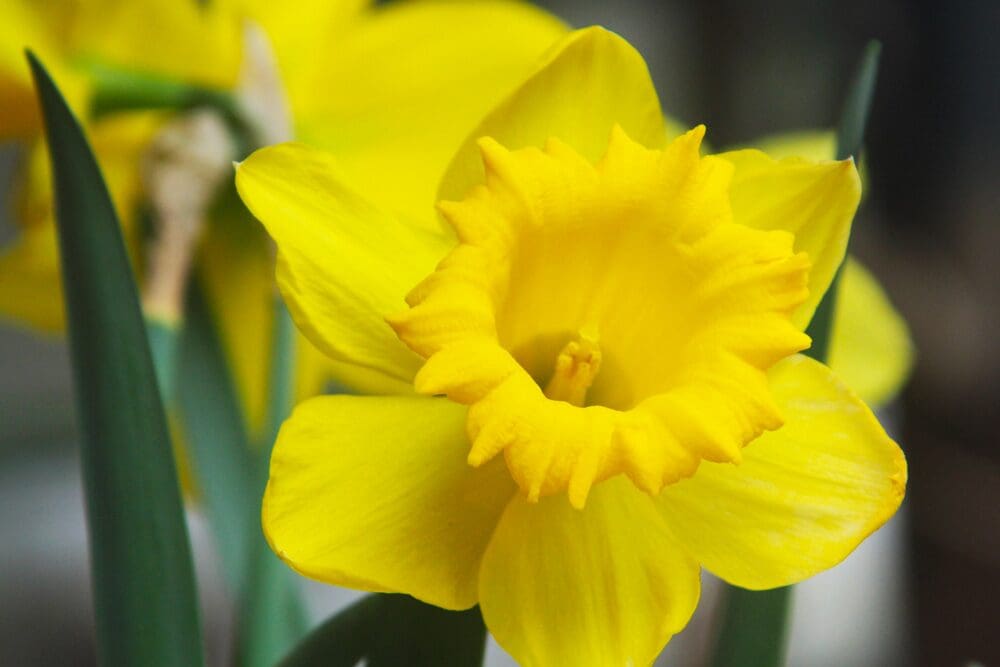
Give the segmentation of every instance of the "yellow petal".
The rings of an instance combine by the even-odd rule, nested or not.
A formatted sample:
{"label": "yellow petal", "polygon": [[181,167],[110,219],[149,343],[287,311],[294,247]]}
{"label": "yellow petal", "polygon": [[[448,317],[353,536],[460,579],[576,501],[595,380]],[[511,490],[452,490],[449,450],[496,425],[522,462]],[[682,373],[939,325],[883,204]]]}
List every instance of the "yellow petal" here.
{"label": "yellow petal", "polygon": [[[47,151],[43,141],[36,141],[25,157],[26,163],[16,178],[17,184],[13,191],[14,207],[21,233],[0,255],[0,315],[44,331],[62,331],[64,323],[58,244],[53,213],[51,181]],[[145,113],[123,115],[101,121],[88,128],[88,133],[123,227],[124,236],[132,257],[137,256],[142,234],[135,224],[140,187],[139,176],[135,167],[141,153],[160,122],[159,114]]]}
{"label": "yellow petal", "polygon": [[410,381],[419,366],[419,358],[399,341],[383,318],[405,308],[404,298],[409,289],[430,271],[447,250],[448,237],[421,230],[379,210],[343,184],[331,155],[293,143],[259,150],[237,168],[237,188],[252,213],[261,220],[278,245],[278,283],[297,324],[315,345],[334,359],[362,366],[397,380]]}
{"label": "yellow petal", "polygon": [[890,401],[903,385],[913,365],[914,349],[905,321],[894,308],[875,277],[855,259],[848,257],[839,282],[829,357],[829,367],[869,405],[878,406]]}
{"label": "yellow petal", "polygon": [[[212,219],[203,236],[197,263],[199,278],[204,289],[251,432],[258,433],[267,415],[268,390],[270,382],[276,290],[272,255],[266,235],[256,222],[244,212],[239,215],[219,215]],[[323,392],[331,382],[362,393],[385,394],[406,393],[412,391],[411,385],[347,364],[337,364],[319,351],[303,336],[297,333],[295,343],[295,397],[300,401]]]}
{"label": "yellow petal", "polygon": [[[328,70],[333,61],[327,54],[353,31],[356,19],[372,4],[372,0],[295,0],[294,5],[266,0],[215,0],[223,10],[237,20],[248,18],[264,29],[277,57],[284,86],[290,90],[302,87],[295,84],[311,80],[321,70]],[[328,80],[323,88],[325,92],[345,93]],[[324,92],[302,90],[303,94],[317,96]]]}
{"label": "yellow petal", "polygon": [[860,199],[860,180],[851,160],[813,162],[798,158],[775,160],[757,150],[742,150],[719,154],[735,166],[731,190],[731,200],[735,222],[759,229],[783,229],[795,234],[795,251],[806,251],[812,264],[809,279],[809,297],[796,311],[793,321],[804,330],[844,256],[854,214]]}
{"label": "yellow petal", "polygon": [[0,317],[47,332],[61,332],[65,325],[58,251],[54,224],[33,226],[21,234],[16,241],[0,255]]}
{"label": "yellow petal", "polygon": [[[39,49],[38,41],[48,41],[38,14],[25,2],[13,0],[4,5],[0,28],[0,138],[27,137],[38,131],[40,118],[28,68],[24,55],[24,47]],[[48,53],[38,53],[42,60],[48,64]]]}
{"label": "yellow petal", "polygon": [[168,0],[145,0],[141,2],[125,2],[118,0],[89,0],[79,5],[70,45],[77,57],[112,63],[117,66],[140,71],[145,71],[204,85],[227,87],[235,82],[241,59],[241,25],[230,9],[213,2],[206,3]]}
{"label": "yellow petal", "polygon": [[554,48],[534,73],[488,115],[470,134],[450,164],[438,191],[439,199],[459,201],[464,198],[471,187],[484,181],[485,174],[477,141],[483,137],[491,137],[510,150],[531,146],[542,148],[550,137],[557,137],[593,164],[605,153],[613,126],[619,125],[630,138],[648,148],[659,148],[666,144],[667,136],[658,98],[641,55],[622,38],[602,28],[594,27],[573,32]]}
{"label": "yellow petal", "polygon": [[384,205],[436,225],[433,208],[436,188],[449,161],[474,125],[529,73],[546,50],[567,31],[552,15],[524,3],[497,1],[465,3],[435,1],[396,3],[375,10],[334,41],[328,40],[319,59],[312,54],[313,67],[287,80],[300,138],[334,152],[355,185]]}
{"label": "yellow petal", "polygon": [[836,147],[836,134],[834,130],[804,130],[775,134],[757,139],[747,144],[745,148],[753,147],[776,159],[796,157],[819,161],[834,159]]}
{"label": "yellow petal", "polygon": [[464,433],[465,408],[440,398],[325,396],[302,403],[281,429],[272,458],[270,478],[263,504],[263,525],[268,541],[279,556],[300,573],[323,581],[365,590],[403,592],[449,610],[467,608],[476,603],[479,562],[514,487],[501,463],[474,470],[465,463],[467,445]]}
{"label": "yellow petal", "polygon": [[[836,134],[834,130],[813,129],[788,132],[771,135],[751,141],[744,147],[752,147],[762,151],[773,158],[778,159],[789,157],[796,157],[819,161],[833,159],[836,153]],[[868,176],[864,159],[856,164],[863,186],[862,197],[866,196],[868,184]]]}
{"label": "yellow petal", "polygon": [[887,436],[870,411],[824,366],[799,354],[776,365],[769,375],[773,393],[787,420],[782,429],[767,433],[745,447],[741,465],[703,463],[693,477],[663,489],[659,502],[664,519],[691,554],[709,570],[729,582],[749,589],[763,589],[795,583],[839,563],[865,538],[892,516],[902,500],[906,479],[906,462],[898,446]]}
{"label": "yellow petal", "polygon": [[507,507],[483,558],[480,580],[480,603],[487,626],[500,644],[522,665],[572,665],[576,667],[622,665],[649,665],[671,636],[682,629],[695,609],[699,594],[698,567],[675,542],[650,497],[636,490],[628,481],[620,477],[596,486],[584,510],[575,510],[564,496],[553,496],[532,505],[519,495]]}

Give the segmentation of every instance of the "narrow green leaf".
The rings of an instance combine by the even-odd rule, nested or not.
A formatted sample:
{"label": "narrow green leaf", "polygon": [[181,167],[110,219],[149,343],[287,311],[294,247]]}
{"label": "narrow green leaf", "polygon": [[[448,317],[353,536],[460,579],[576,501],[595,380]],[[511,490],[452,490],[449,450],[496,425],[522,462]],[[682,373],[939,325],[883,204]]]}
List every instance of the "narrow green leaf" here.
{"label": "narrow green leaf", "polygon": [[263,536],[259,535],[256,540],[260,544],[253,549],[248,589],[241,605],[239,617],[239,664],[243,667],[271,667],[305,635],[308,628],[307,617],[295,574],[271,552]]}
{"label": "narrow green leaf", "polygon": [[[836,159],[841,160],[860,155],[877,79],[877,73],[881,50],[881,44],[873,39],[866,47],[847,95],[837,131]],[[824,297],[818,306],[807,330],[812,339],[812,347],[805,353],[820,361],[825,361],[829,353],[834,313],[840,284],[841,269],[838,269]]]}
{"label": "narrow green leaf", "polygon": [[294,391],[296,348],[295,326],[282,298],[276,293],[274,299],[274,317],[272,335],[271,366],[269,379],[267,425],[260,447],[259,467],[259,478],[261,490],[266,483],[271,452],[281,426],[290,413],[294,402]]}
{"label": "narrow green leaf", "polygon": [[80,127],[42,64],[29,52],[28,57],[43,112],[54,180],[55,205],[68,324],[68,331],[82,439],[81,458],[91,556],[98,652],[102,664],[189,667],[203,664],[194,573],[171,445],[133,278],[114,209],[95,160]]}
{"label": "narrow green leaf", "polygon": [[405,595],[374,594],[365,597],[325,622],[311,633],[280,663],[280,667],[311,667],[318,664],[333,667],[353,667],[363,657],[369,667],[393,667],[399,665],[414,667],[436,667],[442,665],[453,667],[479,667],[484,657],[486,631],[478,607],[460,612],[448,611],[425,604]]}
{"label": "narrow green leaf", "polygon": [[250,565],[249,558],[252,537],[259,534],[259,496],[256,492],[256,466],[244,417],[217,330],[201,287],[195,279],[190,289],[179,353],[178,384],[184,390],[177,392],[176,398],[192,468],[218,548],[227,582],[233,591],[242,596]]}
{"label": "narrow green leaf", "polygon": [[841,160],[860,155],[876,85],[878,68],[881,52],[881,42],[872,39],[866,46],[846,98],[837,130],[836,159]]}
{"label": "narrow green leaf", "polygon": [[[308,625],[296,575],[272,553],[262,534],[259,525],[251,545],[251,567],[240,615],[240,662],[245,667],[269,667],[289,651],[306,632]],[[294,324],[281,298],[275,294],[267,422],[257,456],[256,498],[253,507],[255,519],[259,514],[260,501],[267,479],[271,451],[281,425],[290,412],[294,399],[295,347],[296,341]]]}
{"label": "narrow green leaf", "polygon": [[[722,621],[713,659],[713,667],[777,667],[783,664],[785,650],[789,607],[793,590],[792,586],[765,591],[751,591],[728,585],[724,591]],[[871,41],[866,47],[846,97],[837,132],[836,160],[860,155],[876,82],[881,46],[877,41]],[[840,282],[840,268],[819,305],[807,330],[813,344],[805,353],[822,362],[826,361],[830,347],[833,321]]]}

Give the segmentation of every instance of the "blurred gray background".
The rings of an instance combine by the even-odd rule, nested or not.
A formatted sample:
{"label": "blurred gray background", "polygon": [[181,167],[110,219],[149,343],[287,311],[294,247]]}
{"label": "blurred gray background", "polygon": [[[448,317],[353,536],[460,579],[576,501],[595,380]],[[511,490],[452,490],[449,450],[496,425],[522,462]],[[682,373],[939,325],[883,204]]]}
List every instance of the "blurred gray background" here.
{"label": "blurred gray background", "polygon": [[[892,411],[892,423],[910,462],[910,487],[903,513],[844,564],[798,588],[789,665],[964,665],[970,660],[999,665],[1000,573],[1000,357],[994,343],[1000,322],[997,257],[1000,246],[1000,122],[1000,3],[842,0],[761,2],[620,0],[548,1],[542,3],[577,26],[600,23],[627,37],[648,60],[666,111],[685,121],[707,123],[711,144],[722,146],[781,131],[833,126],[852,69],[865,42],[873,36],[884,41],[883,62],[869,133],[867,161],[871,188],[851,247],[882,280],[911,326],[918,351],[918,365],[909,387]],[[75,430],[65,345],[0,323],[0,665],[85,665],[93,663],[85,535],[75,454]],[[191,516],[213,664],[221,664],[230,614],[202,519]],[[711,584],[691,629],[670,647],[672,665],[699,665],[710,631],[714,605]],[[346,594],[312,586],[309,596],[318,617],[343,602]],[[492,646],[490,664],[505,664],[504,655]],[[0,243],[10,238],[11,229],[0,224]],[[0,167],[0,183],[7,183],[7,159]]]}

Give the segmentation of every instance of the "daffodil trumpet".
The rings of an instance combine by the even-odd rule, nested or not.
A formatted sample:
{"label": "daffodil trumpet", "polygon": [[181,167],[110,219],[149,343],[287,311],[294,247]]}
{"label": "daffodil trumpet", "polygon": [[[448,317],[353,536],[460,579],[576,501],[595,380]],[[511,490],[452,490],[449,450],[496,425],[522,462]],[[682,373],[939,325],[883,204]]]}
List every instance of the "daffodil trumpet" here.
{"label": "daffodil trumpet", "polygon": [[767,589],[794,583],[836,564],[896,511],[905,490],[906,460],[866,406],[826,366],[799,353],[812,343],[804,331],[843,258],[861,186],[853,161],[776,160],[754,149],[703,156],[701,125],[670,141],[644,61],[624,40],[598,27],[569,34],[525,81],[486,115],[455,154],[438,187],[438,207],[405,217],[353,187],[339,172],[336,157],[298,143],[257,151],[236,170],[239,194],[278,244],[278,283],[299,328],[330,358],[365,369],[377,396],[323,396],[302,403],[283,426],[275,446],[262,513],[265,532],[274,551],[294,569],[315,579],[366,590],[402,592],[450,610],[480,605],[488,629],[519,662],[528,665],[647,665],[690,617],[699,597],[699,567],[746,589]]}

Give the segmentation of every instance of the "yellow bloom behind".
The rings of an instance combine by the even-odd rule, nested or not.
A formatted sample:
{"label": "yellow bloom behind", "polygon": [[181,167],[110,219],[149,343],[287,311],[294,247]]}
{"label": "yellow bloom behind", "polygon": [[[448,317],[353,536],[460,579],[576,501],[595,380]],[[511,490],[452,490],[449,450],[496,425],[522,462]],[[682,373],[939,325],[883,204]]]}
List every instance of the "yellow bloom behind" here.
{"label": "yellow bloom behind", "polygon": [[[0,12],[0,98],[0,133],[0,137],[26,140],[41,155],[34,95],[21,49],[27,44],[36,50],[63,85],[82,92],[70,100],[78,111],[86,109],[86,68],[95,63],[174,78],[186,83],[232,89],[237,83],[243,58],[242,36],[246,20],[259,24],[270,40],[283,81],[274,96],[286,95],[297,134],[334,150],[349,179],[409,208],[411,200],[432,203],[438,177],[471,126],[529,71],[539,56],[567,30],[556,18],[527,4],[502,0],[470,3],[430,0],[375,7],[365,0],[300,0],[294,4],[241,0],[200,3],[195,0],[59,0],[50,4],[11,0]],[[258,430],[264,419],[273,313],[272,261],[266,237],[257,227],[235,216],[210,220],[195,268],[205,287],[251,427]],[[0,257],[0,315],[50,331],[62,328],[57,249],[48,201],[48,173],[41,169],[25,172],[25,187],[41,205],[34,214],[17,216],[23,232]],[[93,143],[127,234],[137,240],[136,209],[142,194],[138,179],[140,157],[159,126],[155,123],[142,138],[130,130],[135,114],[122,114],[90,125]],[[298,396],[316,394],[332,376],[352,388],[378,390],[382,379],[327,362],[303,339],[299,345]]]}
{"label": "yellow bloom behind", "polygon": [[[666,146],[661,110],[641,57],[619,37],[594,27],[569,35],[517,89],[486,115],[450,164],[439,189],[446,226],[436,225],[429,207],[418,222],[373,202],[344,181],[332,156],[294,143],[262,150],[243,163],[237,171],[237,189],[279,245],[278,282],[300,329],[327,355],[385,378],[383,397],[320,397],[301,404],[283,427],[274,451],[263,511],[264,529],[274,550],[296,570],[321,580],[373,591],[400,591],[445,608],[462,609],[480,603],[489,630],[521,663],[532,665],[647,664],[690,617],[697,603],[699,563],[740,587],[765,588],[793,583],[836,564],[897,509],[905,488],[906,462],[865,405],[823,365],[794,353],[810,343],[802,332],[841,260],[861,188],[852,162],[776,160],[754,150],[699,157],[700,128]],[[430,396],[412,396],[403,382]]]}

